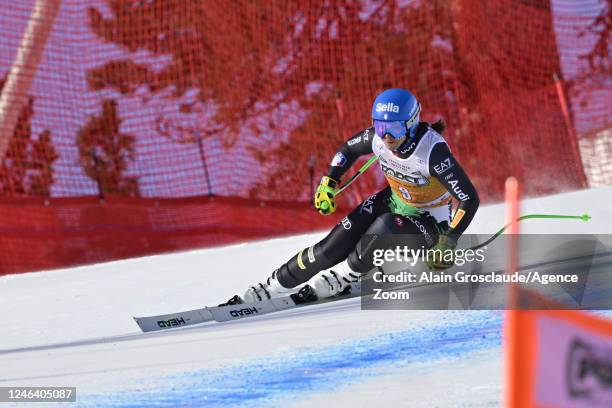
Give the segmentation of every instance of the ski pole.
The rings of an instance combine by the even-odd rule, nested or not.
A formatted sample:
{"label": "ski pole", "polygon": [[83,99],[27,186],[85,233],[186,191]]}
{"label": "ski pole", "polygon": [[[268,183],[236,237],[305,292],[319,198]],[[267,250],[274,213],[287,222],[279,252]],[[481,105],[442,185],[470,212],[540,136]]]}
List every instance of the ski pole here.
{"label": "ski pole", "polygon": [[[374,155],[348,180],[338,188],[335,194],[336,196],[346,189],[350,185],[374,163],[378,158],[378,156]],[[323,202],[321,207],[324,211],[328,209],[327,203]]]}
{"label": "ski pole", "polygon": [[[521,221],[527,219],[532,219],[536,218],[543,219],[578,219],[587,222],[592,218],[587,213],[578,216],[576,215],[565,215],[543,214],[529,214],[521,216],[516,221]],[[486,241],[473,247],[468,249],[474,250],[478,249],[490,243],[502,234],[511,224],[508,224],[504,226],[491,237]]]}
{"label": "ski pole", "polygon": [[343,191],[351,184],[362,174],[378,159],[378,156],[374,155],[348,180],[338,188],[335,194],[336,195],[340,194]]}

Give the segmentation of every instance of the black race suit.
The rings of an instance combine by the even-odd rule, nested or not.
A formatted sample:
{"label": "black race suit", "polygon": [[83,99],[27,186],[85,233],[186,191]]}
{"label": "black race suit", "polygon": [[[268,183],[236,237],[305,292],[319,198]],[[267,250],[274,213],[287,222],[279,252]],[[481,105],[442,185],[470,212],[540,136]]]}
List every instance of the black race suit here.
{"label": "black race suit", "polygon": [[[460,211],[461,216],[451,222],[450,215],[445,219],[435,219],[426,208],[420,208],[416,215],[407,215],[398,209],[395,203],[398,197],[389,186],[367,198],[338,223],[325,238],[311,247],[302,250],[279,268],[277,274],[279,282],[286,288],[292,288],[307,281],[321,270],[327,269],[348,258],[349,265],[354,271],[365,272],[372,266],[363,265],[355,246],[364,234],[410,234],[406,245],[412,248],[429,248],[436,244],[440,232],[456,240],[465,230],[471,221],[479,205],[478,195],[473,185],[445,143],[435,143],[429,156],[429,169],[430,177],[435,177],[459,203],[456,214]],[[355,135],[340,147],[329,169],[328,176],[338,181],[359,156],[373,153],[373,138],[375,137],[373,128],[369,128]],[[401,159],[408,158],[415,152],[425,134],[433,130],[427,122],[420,122],[413,139],[409,139],[393,153]],[[444,204],[450,209],[450,196]],[[380,160],[383,170],[388,171]]]}

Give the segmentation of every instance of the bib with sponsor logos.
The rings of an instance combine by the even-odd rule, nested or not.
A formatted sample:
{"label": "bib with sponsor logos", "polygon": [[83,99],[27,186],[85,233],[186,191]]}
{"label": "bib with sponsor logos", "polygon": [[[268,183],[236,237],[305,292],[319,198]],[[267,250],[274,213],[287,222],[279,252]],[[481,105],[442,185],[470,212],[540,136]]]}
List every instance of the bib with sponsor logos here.
{"label": "bib with sponsor logos", "polygon": [[441,183],[429,174],[429,158],[434,145],[438,143],[446,143],[442,137],[430,128],[420,140],[411,155],[404,159],[396,156],[392,151],[386,148],[383,141],[378,137],[374,137],[372,141],[372,148],[374,153],[378,158],[383,172],[394,194],[406,203],[420,209],[429,209],[448,204],[451,200],[451,195]]}

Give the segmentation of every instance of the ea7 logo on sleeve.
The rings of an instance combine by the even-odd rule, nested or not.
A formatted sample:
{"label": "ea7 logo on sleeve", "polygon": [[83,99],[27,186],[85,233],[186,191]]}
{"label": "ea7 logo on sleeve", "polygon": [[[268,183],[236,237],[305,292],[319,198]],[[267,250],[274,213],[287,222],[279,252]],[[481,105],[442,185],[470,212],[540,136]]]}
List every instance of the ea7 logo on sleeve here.
{"label": "ea7 logo on sleeve", "polygon": [[454,163],[451,162],[450,157],[448,157],[436,165],[434,165],[434,169],[438,175],[443,173],[454,166]]}
{"label": "ea7 logo on sleeve", "polygon": [[386,103],[382,103],[378,102],[376,106],[376,111],[379,112],[388,112],[399,113],[399,106],[396,105],[391,102]]}
{"label": "ea7 logo on sleeve", "polygon": [[345,155],[343,153],[339,152],[334,156],[334,157],[331,163],[331,166],[336,167],[342,167],[347,163],[347,159]]}
{"label": "ea7 logo on sleeve", "polygon": [[369,128],[364,131],[363,136],[364,141],[368,141],[369,137],[369,131],[370,129]]}

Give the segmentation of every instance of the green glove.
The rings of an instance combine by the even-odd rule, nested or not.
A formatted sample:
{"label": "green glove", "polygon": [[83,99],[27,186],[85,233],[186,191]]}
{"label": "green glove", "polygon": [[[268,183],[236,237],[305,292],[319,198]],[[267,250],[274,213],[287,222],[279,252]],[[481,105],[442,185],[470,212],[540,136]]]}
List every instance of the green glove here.
{"label": "green glove", "polygon": [[452,238],[441,234],[436,245],[429,249],[427,253],[427,265],[432,270],[441,270],[449,268],[454,265],[454,249],[456,248],[457,242]]}
{"label": "green glove", "polygon": [[330,177],[324,176],[321,180],[320,184],[317,189],[314,198],[315,208],[318,209],[321,214],[326,215],[333,214],[336,210],[335,195],[337,191],[335,187],[337,186],[338,182]]}

